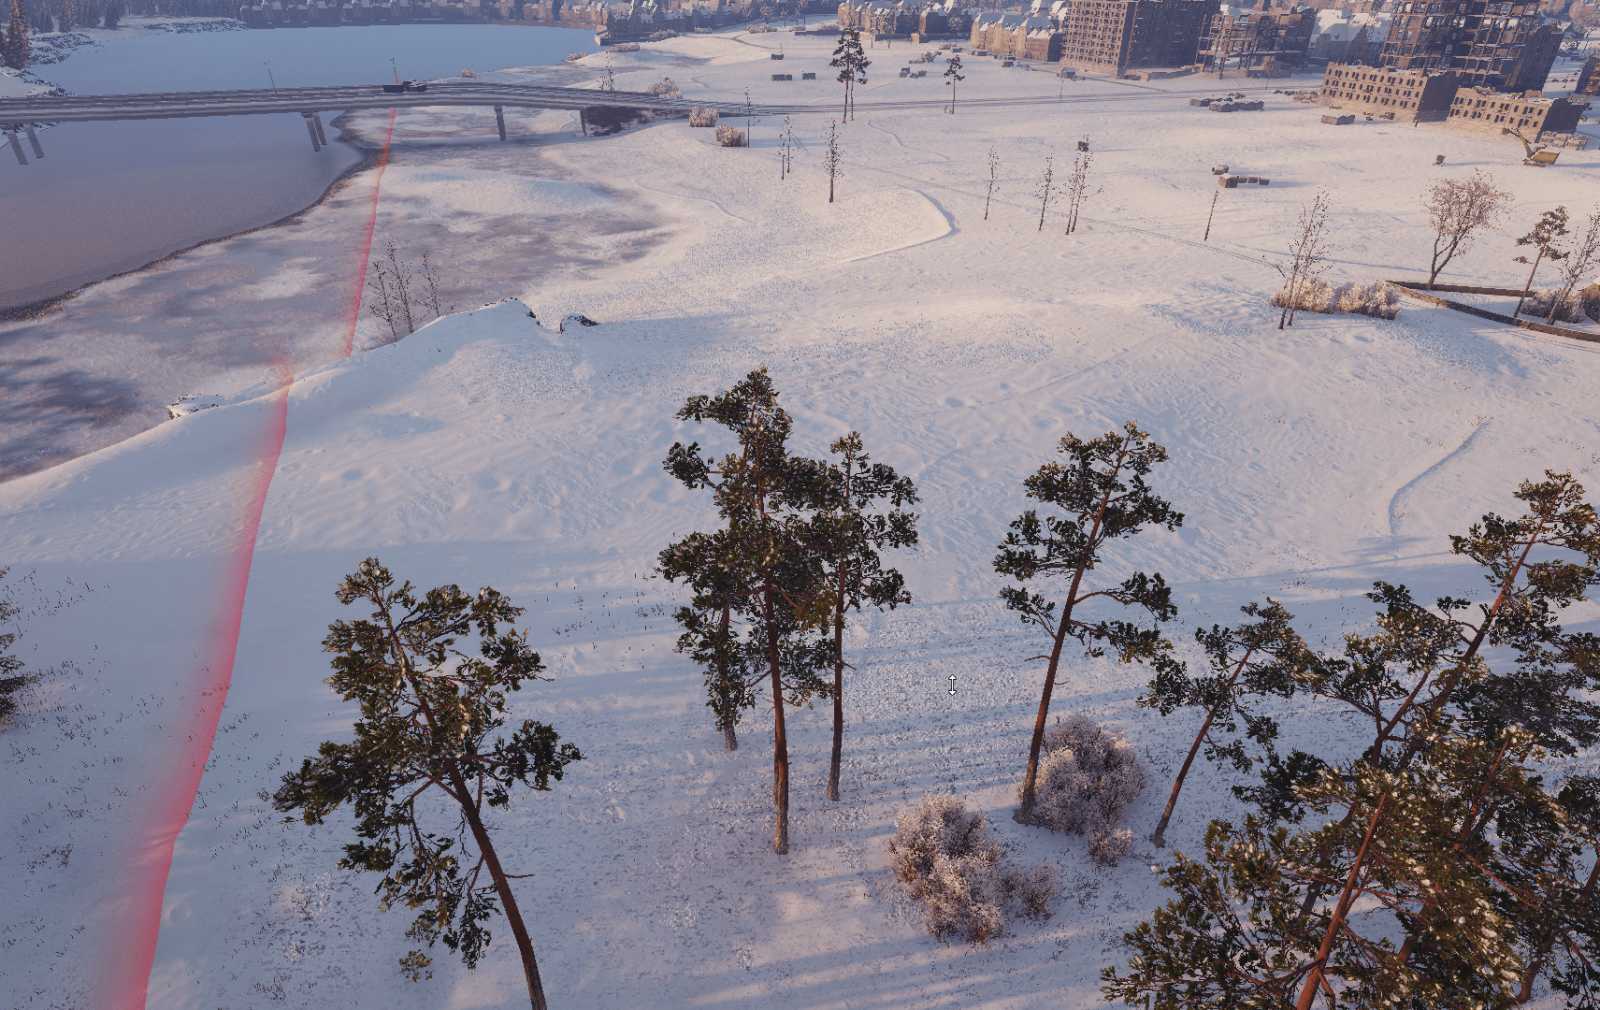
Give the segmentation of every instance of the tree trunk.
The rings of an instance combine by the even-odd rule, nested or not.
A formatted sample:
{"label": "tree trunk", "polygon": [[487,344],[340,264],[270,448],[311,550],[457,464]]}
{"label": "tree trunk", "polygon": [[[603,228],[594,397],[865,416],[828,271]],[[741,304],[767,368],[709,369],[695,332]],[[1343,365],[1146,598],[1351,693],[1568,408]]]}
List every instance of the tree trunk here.
{"label": "tree trunk", "polygon": [[1376,806],[1367,826],[1364,838],[1346,880],[1313,964],[1295,1006],[1295,1010],[1310,1010],[1319,986],[1323,982],[1325,965],[1331,953],[1334,940],[1346,914],[1354,900],[1356,886],[1379,821],[1389,797],[1385,792]]}
{"label": "tree trunk", "polygon": [[[1070,624],[1074,593],[1070,594],[1054,639],[1047,667],[1046,676],[1034,726],[1019,809],[1015,818],[1018,822],[1027,823],[1031,821],[1036,800],[1036,789],[1039,760],[1055,681],[1067,630]],[[1075,577],[1075,585],[1082,572],[1081,567]]]}
{"label": "tree trunk", "polygon": [[[725,750],[731,752],[737,750],[737,738],[733,715],[724,715],[726,722],[723,727]],[[720,634],[725,645],[730,634],[731,616],[731,607],[725,605],[722,610],[720,621]],[[725,691],[731,679],[728,672],[725,657],[719,661],[719,676]]]}
{"label": "tree trunk", "polygon": [[[1165,845],[1164,835],[1173,813],[1183,785],[1213,722],[1216,714],[1216,706],[1208,708],[1204,719],[1176,777],[1167,802],[1160,819],[1151,837],[1151,842],[1159,848]],[[1233,671],[1228,683],[1230,691],[1253,654],[1253,649],[1248,649]]]}
{"label": "tree trunk", "polygon": [[[1050,702],[1057,673],[1061,653],[1082,582],[1100,533],[1112,491],[1108,488],[1098,505],[1086,543],[1084,558],[1075,569],[1063,608],[1062,618],[1055,635],[1032,738],[1020,805],[1014,819],[1023,823],[1030,823],[1035,803],[1038,765]],[[1125,439],[1111,472],[1113,483],[1125,460],[1131,435]]]}
{"label": "tree trunk", "polygon": [[1531,268],[1522,294],[1513,313],[1514,317],[1520,315],[1522,307],[1531,290],[1531,286],[1544,254],[1542,246]]}
{"label": "tree trunk", "polygon": [[789,771],[783,695],[782,691],[780,658],[774,609],[772,584],[768,581],[763,588],[763,614],[766,625],[767,648],[771,679],[774,716],[773,796],[775,813],[774,850],[777,854],[786,854],[788,850],[788,823]]}
{"label": "tree trunk", "polygon": [[[1520,1005],[1528,1002],[1532,999],[1534,985],[1538,977],[1543,971],[1554,943],[1553,932],[1542,939],[1538,950],[1523,976],[1516,1002]],[[1579,908],[1586,907],[1593,899],[1600,876],[1600,849],[1597,849],[1595,863],[1580,895]]]}
{"label": "tree trunk", "polygon": [[839,571],[834,619],[834,676],[832,741],[830,767],[827,789],[827,798],[832,801],[839,801],[839,786],[842,751],[843,725],[843,711],[842,696],[844,663],[842,649],[842,637],[844,625],[844,604],[846,584],[846,573],[842,564]]}
{"label": "tree trunk", "polygon": [[458,768],[452,766],[451,777],[468,824],[491,877],[520,954],[530,1001],[530,1010],[548,1010],[548,1004],[544,993],[532,943],[507,877],[500,863],[495,849],[475,807],[470,801],[470,794]]}

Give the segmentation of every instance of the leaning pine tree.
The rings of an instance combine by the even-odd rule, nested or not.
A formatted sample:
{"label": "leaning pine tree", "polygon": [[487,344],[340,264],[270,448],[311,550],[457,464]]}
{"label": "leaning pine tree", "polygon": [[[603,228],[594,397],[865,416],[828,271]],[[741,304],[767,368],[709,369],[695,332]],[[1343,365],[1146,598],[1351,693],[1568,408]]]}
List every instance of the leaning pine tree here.
{"label": "leaning pine tree", "polygon": [[[1124,428],[1087,441],[1068,434],[1058,444],[1065,461],[1047,463],[1025,481],[1027,496],[1056,511],[1043,515],[1031,508],[1013,521],[993,563],[997,572],[1019,583],[1002,590],[1002,600],[1024,622],[1048,633],[1051,643],[1016,819],[1026,823],[1033,819],[1038,771],[1053,691],[1067,640],[1075,641],[1090,658],[1112,651],[1123,661],[1170,662],[1170,646],[1158,626],[1177,615],[1168,586],[1159,574],[1131,573],[1119,583],[1090,583],[1090,576],[1102,563],[1107,545],[1153,527],[1180,528],[1184,517],[1150,490],[1146,477],[1154,466],[1166,460],[1166,450],[1130,421]],[[1097,601],[1145,611],[1156,624],[1145,628],[1132,621],[1085,617],[1082,608]],[[1041,578],[1063,583],[1058,602],[1030,589]]]}
{"label": "leaning pine tree", "polygon": [[807,467],[788,455],[787,443],[792,424],[766,371],[761,368],[722,394],[691,396],[677,415],[679,420],[714,423],[731,431],[737,448],[717,460],[705,455],[698,443],[672,445],[666,461],[667,471],[691,489],[709,489],[723,523],[720,562],[737,572],[731,582],[741,586],[737,606],[750,625],[745,644],[765,664],[773,708],[773,744],[774,850],[780,854],[788,852],[789,766],[784,703],[804,704],[814,695],[828,693],[818,671],[825,668],[827,652],[810,634],[826,625],[828,600],[823,569],[806,515],[811,487]]}
{"label": "leaning pine tree", "polygon": [[[361,600],[371,607],[369,618],[332,623],[323,648],[334,656],[329,683],[341,698],[361,706],[352,743],[326,742],[297,770],[287,774],[272,799],[276,809],[315,825],[349,803],[356,815],[356,840],[345,845],[341,868],[383,874],[378,890],[384,908],[400,905],[419,911],[406,935],[428,948],[441,939],[473,969],[491,942],[486,923],[498,911],[504,914],[520,954],[532,1010],[548,1008],[529,932],[488,829],[485,809],[508,808],[515,786],[545,791],[580,754],[547,724],[525,719],[509,736],[494,735],[505,725],[508,696],[539,676],[544,667],[522,633],[510,627],[524,612],[491,587],[470,596],[455,585],[438,586],[419,597],[409,582],[398,583],[378,560],[369,558],[341,583],[336,596],[346,606]],[[426,977],[432,961],[420,946],[400,960],[411,979]],[[478,655],[469,655],[462,645],[476,637]],[[422,808],[428,796],[447,801]]]}
{"label": "leaning pine tree", "polygon": [[[1216,626],[1196,631],[1196,638],[1207,658],[1210,674],[1191,677],[1183,665],[1171,662],[1160,667],[1138,703],[1169,715],[1181,708],[1197,708],[1204,715],[1172,785],[1166,804],[1150,840],[1158,847],[1165,847],[1165,835],[1185,781],[1202,749],[1212,761],[1229,761],[1239,772],[1250,772],[1254,762],[1246,739],[1270,748],[1279,731],[1275,719],[1249,704],[1252,697],[1291,697],[1297,689],[1298,674],[1315,660],[1309,649],[1291,625],[1292,615],[1279,603],[1269,599],[1265,605],[1250,603],[1242,609],[1250,620],[1235,627]],[[1244,738],[1237,736],[1241,721],[1245,730]]]}
{"label": "leaning pine tree", "polygon": [[887,465],[872,462],[858,433],[852,432],[830,446],[836,461],[819,469],[820,484],[814,506],[817,514],[812,524],[832,597],[831,640],[833,731],[827,798],[838,801],[843,732],[844,633],[847,610],[859,611],[863,603],[891,608],[912,600],[899,570],[883,567],[879,550],[912,546],[917,542],[916,515],[903,509],[917,501],[914,484]]}

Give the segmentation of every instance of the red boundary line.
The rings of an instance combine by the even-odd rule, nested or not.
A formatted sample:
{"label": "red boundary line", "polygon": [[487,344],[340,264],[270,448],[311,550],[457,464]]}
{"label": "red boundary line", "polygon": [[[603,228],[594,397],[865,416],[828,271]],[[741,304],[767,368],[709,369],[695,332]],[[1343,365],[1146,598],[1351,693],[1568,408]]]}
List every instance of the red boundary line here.
{"label": "red boundary line", "polygon": [[[233,674],[253,559],[266,502],[286,440],[288,416],[288,394],[295,377],[291,361],[280,359],[272,366],[277,384],[270,396],[269,413],[256,456],[239,535],[229,560],[199,673],[201,702],[194,712],[184,744],[187,753],[158,789],[152,822],[141,835],[143,843],[130,866],[129,908],[118,914],[104,966],[96,1005],[104,1010],[145,1010],[160,932],[161,915],[177,839],[188,822],[212,748]],[[358,254],[358,265],[341,348],[342,359],[352,354],[372,245],[384,170],[388,162],[398,110],[391,108],[384,143],[377,160],[369,212]]]}

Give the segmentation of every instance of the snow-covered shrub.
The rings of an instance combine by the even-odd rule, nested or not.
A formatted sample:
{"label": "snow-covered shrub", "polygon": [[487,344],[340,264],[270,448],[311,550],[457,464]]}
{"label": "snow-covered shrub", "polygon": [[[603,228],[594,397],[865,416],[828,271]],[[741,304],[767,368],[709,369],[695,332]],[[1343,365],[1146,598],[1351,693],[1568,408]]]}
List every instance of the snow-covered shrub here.
{"label": "snow-covered shrub", "polygon": [[[1400,294],[1394,286],[1382,281],[1365,285],[1357,284],[1332,285],[1322,281],[1298,283],[1294,308],[1299,311],[1309,311],[1327,314],[1338,313],[1362,314],[1384,319],[1395,319],[1400,308]],[[1286,286],[1273,295],[1269,303],[1275,307],[1285,307],[1289,300],[1289,292]]]}
{"label": "snow-covered shrub", "polygon": [[694,127],[715,127],[718,123],[719,115],[717,109],[701,106],[696,106],[689,113],[689,126]]}
{"label": "snow-covered shrub", "polygon": [[647,89],[648,93],[659,97],[674,98],[679,98],[682,94],[680,89],[670,77],[664,77],[662,81],[651,84]]}
{"label": "snow-covered shrub", "polygon": [[1041,864],[1027,871],[1005,870],[1002,876],[1002,885],[1007,901],[1015,904],[1025,917],[1036,919],[1049,918],[1049,903],[1060,891],[1059,875],[1054,867],[1048,864]]}
{"label": "snow-covered shrub", "polygon": [[718,144],[723,147],[742,147],[746,145],[745,131],[729,126],[718,126],[715,135]]}
{"label": "snow-covered shrub", "polygon": [[1047,729],[1036,788],[1034,821],[1054,830],[1091,836],[1096,860],[1114,864],[1126,850],[1118,852],[1117,831],[1124,812],[1144,787],[1145,776],[1128,741],[1107,731],[1082,714],[1075,714]]}
{"label": "snow-covered shrub", "polygon": [[[1527,297],[1523,304],[1521,315],[1543,320],[1549,318],[1552,303],[1561,295],[1560,289],[1534,289]],[[1582,322],[1591,317],[1584,304],[1584,296],[1591,289],[1584,289],[1568,297],[1559,308],[1554,317],[1556,322]]]}
{"label": "snow-covered shrub", "polygon": [[1092,833],[1088,848],[1089,855],[1096,864],[1108,867],[1115,866],[1132,849],[1132,831],[1124,827],[1101,827]]}
{"label": "snow-covered shrub", "polygon": [[980,944],[998,933],[1003,923],[1000,905],[1003,898],[999,868],[1001,850],[990,834],[983,814],[967,810],[960,798],[945,794],[925,795],[918,805],[897,819],[896,831],[889,841],[891,864],[898,879],[907,886],[910,895],[922,904],[929,931],[941,940],[955,934]]}
{"label": "snow-covered shrub", "polygon": [[929,931],[941,940],[956,936],[981,945],[1002,932],[1008,906],[1031,918],[1043,918],[1059,886],[1054,869],[1045,865],[1023,873],[1003,867],[1002,850],[990,834],[984,815],[969,810],[959,798],[944,794],[925,795],[917,806],[899,817],[889,844],[891,866],[912,897],[921,904]]}
{"label": "snow-covered shrub", "polygon": [[1582,289],[1579,293],[1579,301],[1585,315],[1592,321],[1600,323],[1600,280]]}

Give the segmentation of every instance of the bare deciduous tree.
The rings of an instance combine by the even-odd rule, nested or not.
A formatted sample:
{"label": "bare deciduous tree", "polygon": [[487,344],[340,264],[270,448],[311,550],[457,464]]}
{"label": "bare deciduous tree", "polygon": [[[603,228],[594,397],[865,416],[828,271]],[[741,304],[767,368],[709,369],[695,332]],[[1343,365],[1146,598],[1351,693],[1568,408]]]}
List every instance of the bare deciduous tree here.
{"label": "bare deciduous tree", "polygon": [[425,250],[415,263],[408,261],[400,252],[393,240],[385,242],[383,255],[373,261],[368,282],[368,311],[388,325],[392,340],[398,340],[413,333],[418,327],[438,318],[451,309],[443,307],[437,285],[437,275],[429,253]]}
{"label": "bare deciduous tree", "polygon": [[1479,170],[1464,180],[1445,179],[1437,181],[1428,188],[1424,198],[1424,206],[1435,235],[1430,266],[1429,287],[1435,284],[1439,275],[1455,256],[1468,250],[1478,231],[1498,218],[1510,194],[1498,188],[1492,176]]}
{"label": "bare deciduous tree", "polygon": [[1037,231],[1042,232],[1050,202],[1058,195],[1059,186],[1055,180],[1053,164],[1054,157],[1051,153],[1046,155],[1044,169],[1039,183],[1036,189],[1036,195],[1040,200],[1040,208]]}
{"label": "bare deciduous tree", "polygon": [[1552,299],[1547,318],[1547,322],[1554,322],[1558,313],[1569,301],[1578,285],[1588,279],[1600,260],[1600,205],[1597,205],[1588,217],[1584,231],[1573,247],[1566,251],[1561,272],[1562,286],[1558,297]]}
{"label": "bare deciduous tree", "polygon": [[1079,144],[1079,150],[1075,157],[1066,188],[1066,195],[1068,206],[1068,219],[1066,234],[1070,235],[1075,232],[1079,218],[1079,213],[1088,196],[1093,194],[1089,187],[1089,175],[1093,158],[1092,154],[1088,149],[1088,139],[1086,136]]}
{"label": "bare deciduous tree", "polygon": [[786,115],[784,119],[784,126],[781,138],[780,161],[780,180],[786,179],[788,175],[792,174],[792,153],[794,144],[791,118]]}
{"label": "bare deciduous tree", "polygon": [[984,214],[984,220],[988,220],[993,196],[997,185],[1000,163],[1000,158],[996,149],[991,147],[988,152],[987,160],[988,170],[988,175]]}
{"label": "bare deciduous tree", "polygon": [[842,176],[842,158],[837,135],[837,121],[830,121],[829,133],[824,158],[824,166],[828,176],[829,184],[829,191],[828,202],[833,203],[835,199],[836,180]]}
{"label": "bare deciduous tree", "polygon": [[1296,234],[1289,247],[1290,261],[1288,266],[1278,268],[1286,281],[1281,297],[1282,306],[1278,328],[1293,324],[1295,313],[1302,293],[1314,286],[1325,264],[1327,252],[1327,234],[1329,199],[1327,192],[1318,192],[1311,204],[1301,210],[1298,220]]}

